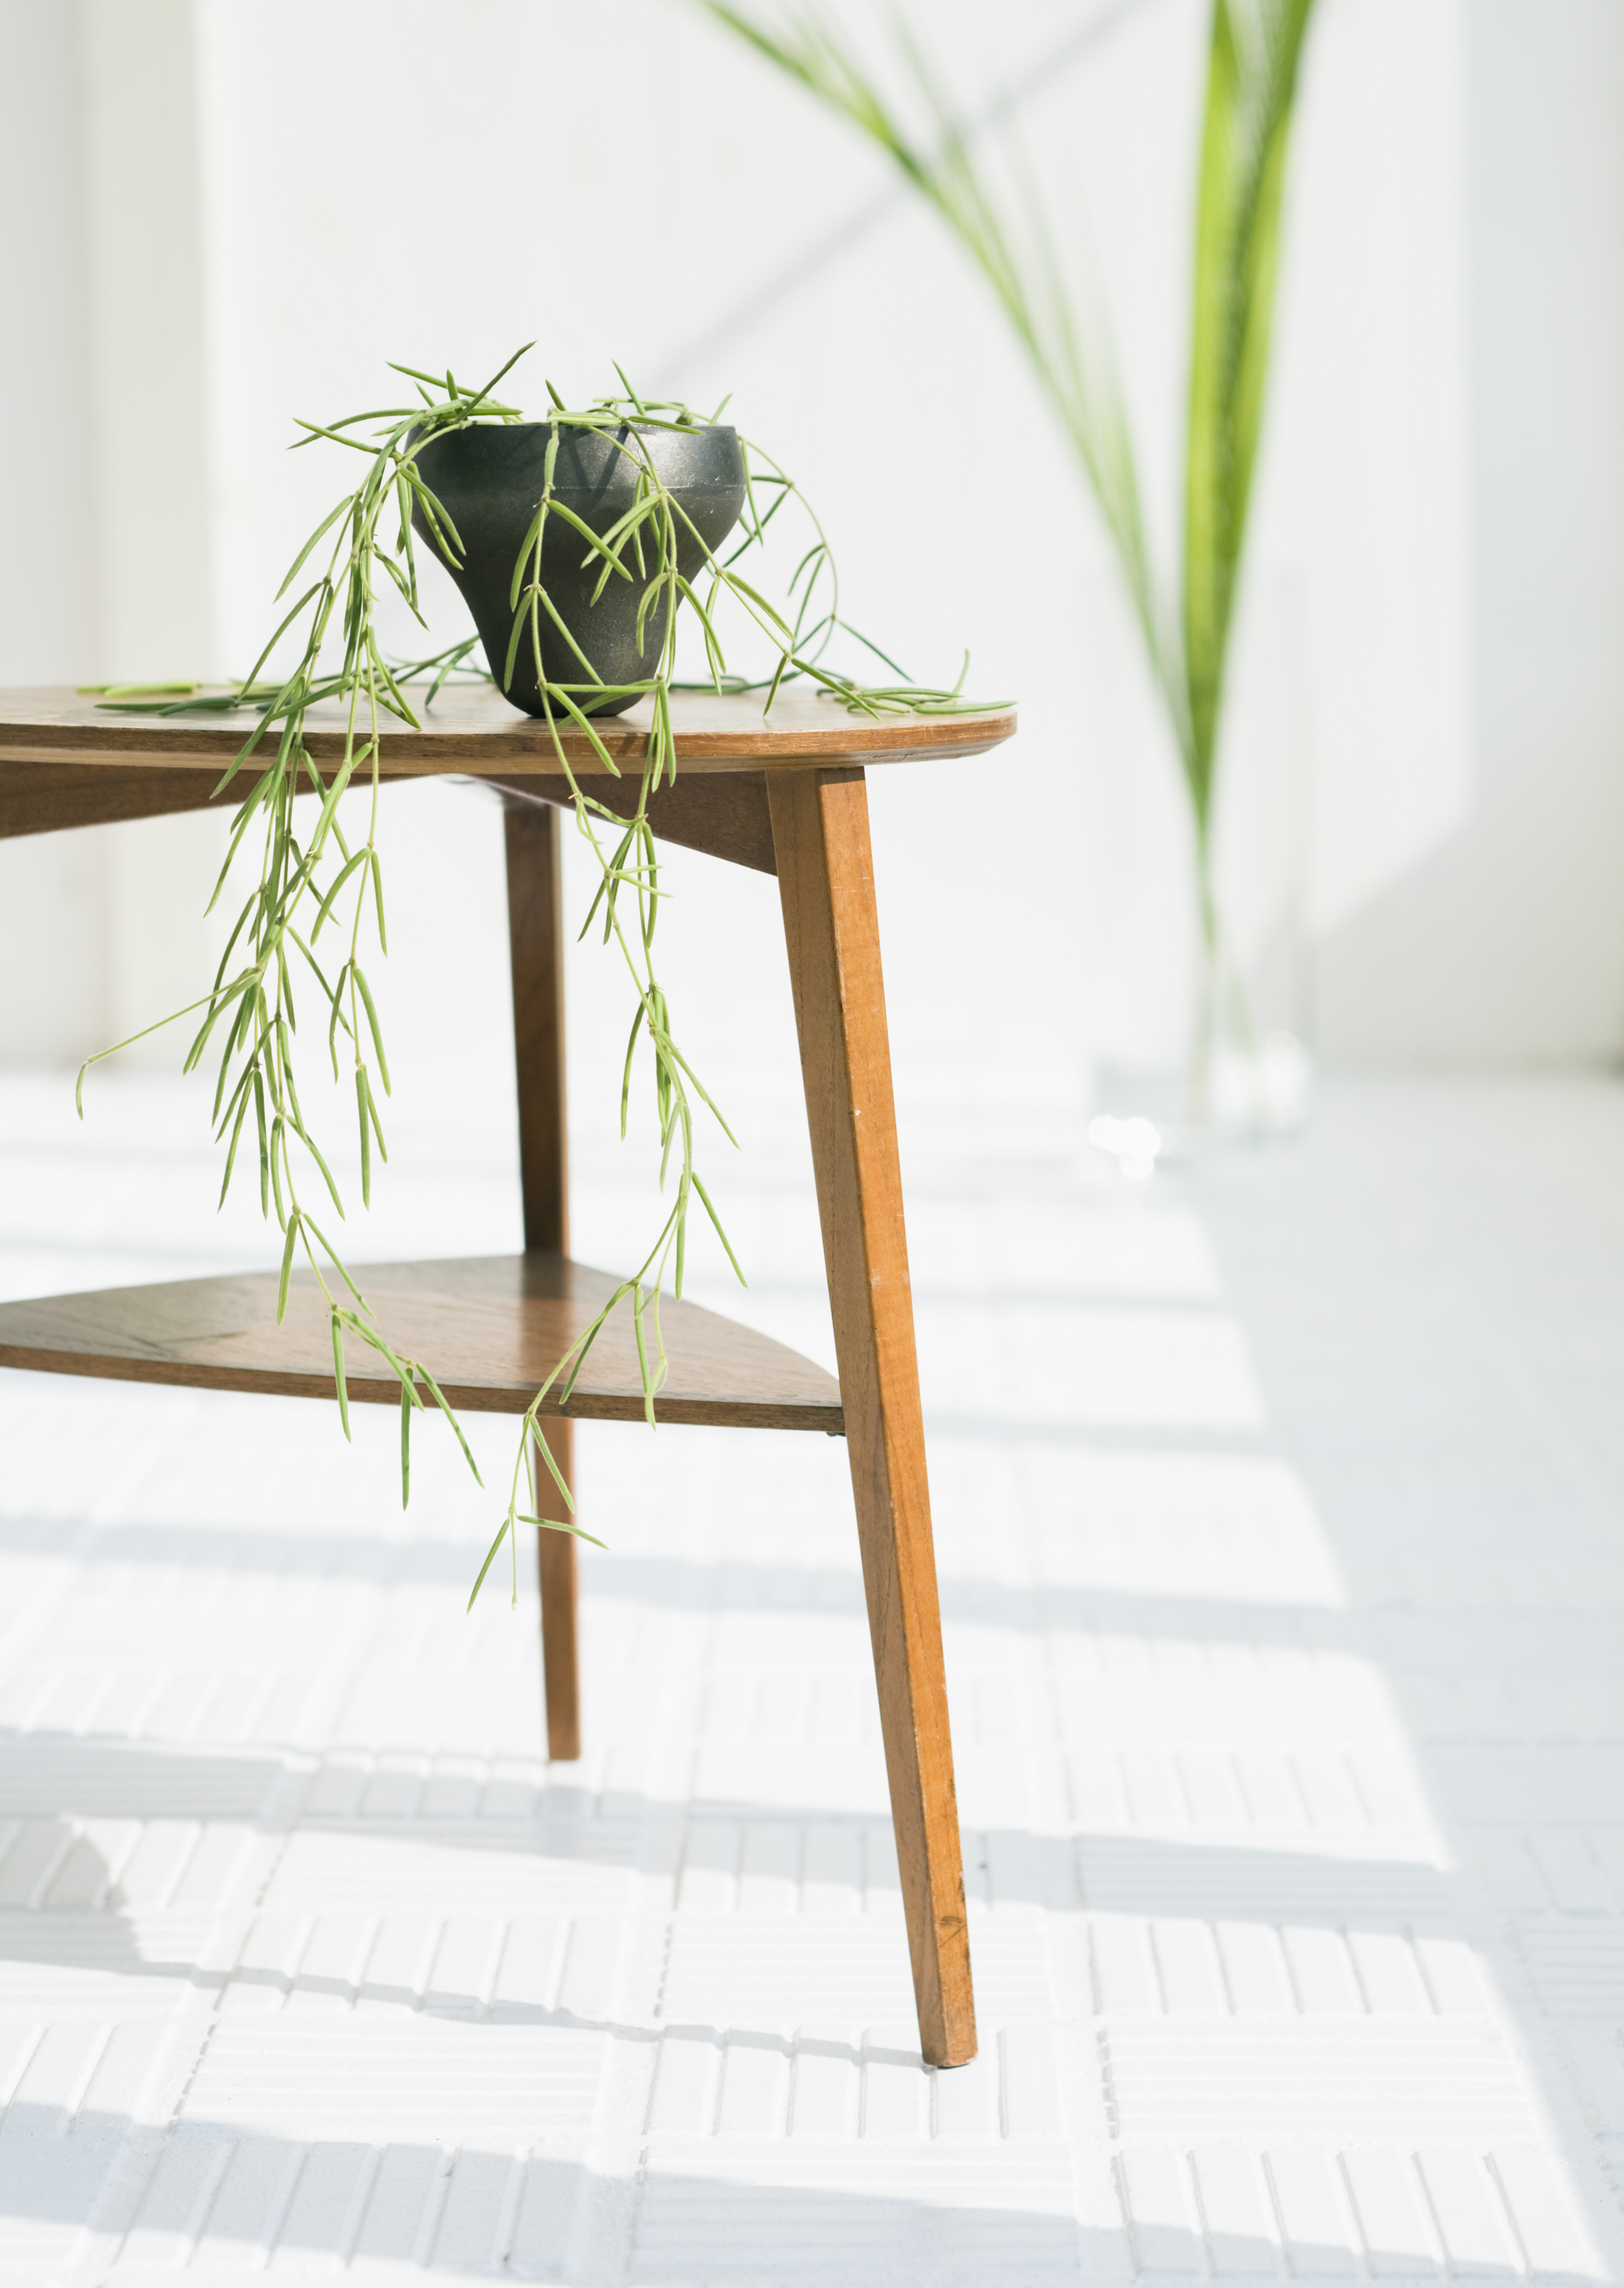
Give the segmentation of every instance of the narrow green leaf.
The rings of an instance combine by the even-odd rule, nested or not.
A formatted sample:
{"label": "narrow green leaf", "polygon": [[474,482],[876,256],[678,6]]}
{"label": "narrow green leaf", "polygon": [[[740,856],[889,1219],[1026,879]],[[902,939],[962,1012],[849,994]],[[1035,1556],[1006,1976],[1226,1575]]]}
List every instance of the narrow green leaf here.
{"label": "narrow green leaf", "polygon": [[652,1381],[644,1326],[642,1291],[640,1286],[634,1290],[632,1308],[634,1329],[646,1418],[651,1429],[656,1427],[653,1400],[655,1385]]}
{"label": "narrow green leaf", "polygon": [[372,1315],[364,1295],[330,1243],[308,1214],[300,1211],[300,1220],[310,1234],[313,1235],[321,1247],[333,1268],[349,1289],[362,1310],[371,1318]]}
{"label": "narrow green leaf", "polygon": [[627,1133],[629,1101],[633,1059],[636,1044],[646,1013],[643,1002],[639,1000],[634,1018],[627,1046],[623,1069],[621,1105],[620,1134],[623,1141]]}
{"label": "narrow green leaf", "polygon": [[369,1207],[370,1171],[370,1127],[368,1120],[365,1068],[358,1064],[355,1075],[360,1133],[360,1150],[363,1207]]}
{"label": "narrow green leaf", "polygon": [[748,1283],[716,1211],[696,1172],[691,1179],[694,1189],[702,1204],[741,1285],[748,1286]]}
{"label": "narrow green leaf", "polygon": [[270,1164],[264,1090],[260,1071],[256,1065],[253,1078],[253,1089],[257,1132],[262,1217],[269,1218],[269,1183]]}
{"label": "narrow green leaf", "polygon": [[286,1237],[279,1283],[276,1320],[279,1326],[284,1322],[289,1295],[295,1246],[301,1221],[300,1212],[295,1208],[288,1218]]}
{"label": "narrow green leaf", "polygon": [[[248,1089],[245,1085],[241,1093],[241,1099],[228,1150],[219,1199],[216,1209],[223,1208],[229,1188],[240,1138],[250,1100]],[[252,1076],[245,1073],[244,1083]]]}
{"label": "narrow green leaf", "polygon": [[516,1521],[570,1535],[606,1550],[610,1545],[574,1522],[531,1514],[521,1514],[517,1515]]}
{"label": "narrow green leaf", "polygon": [[[574,1505],[573,1492],[545,1437],[541,1434],[538,1424],[535,1439],[525,1445],[527,1467],[529,1452],[539,1453],[557,1489],[561,1495],[566,1506],[573,1511]],[[533,1481],[533,1498],[535,1490]]]}
{"label": "narrow green leaf", "polygon": [[471,1592],[466,1609],[471,1611],[475,1601],[495,1557],[514,1526],[516,1512],[511,1507],[480,1567]]}
{"label": "narrow green leaf", "polygon": [[374,1093],[371,1089],[369,1073],[366,1076],[366,1093],[367,1108],[372,1130],[375,1134],[380,1154],[384,1162],[388,1161],[388,1150]]}
{"label": "narrow green leaf", "polygon": [[[274,600],[279,601],[291,585],[313,551],[328,531],[345,512],[351,504],[350,497],[339,502],[305,543],[278,589]],[[259,664],[273,647],[273,643],[266,647]],[[294,616],[301,607],[295,606]]]}
{"label": "narrow green leaf", "polygon": [[392,1093],[388,1067],[380,1026],[369,987],[359,965],[352,962],[351,972],[360,990],[368,1018],[371,1036],[386,1092]]}
{"label": "narrow green leaf", "polygon": [[290,1124],[300,1140],[317,1165],[341,1219],[346,1219],[336,1183],[323,1156],[298,1116],[297,1100],[293,1106],[294,1116]]}
{"label": "narrow green leaf", "polygon": [[346,1440],[351,1438],[348,1401],[344,1354],[344,1332],[338,1312],[332,1313],[331,1328],[336,1388],[342,1427]]}
{"label": "narrow green leaf", "polygon": [[561,499],[554,497],[549,504],[551,513],[562,519],[589,544],[589,554],[596,554],[603,560],[608,572],[630,583],[633,577],[614,549],[590,526]]}
{"label": "narrow green leaf", "polygon": [[415,1394],[409,1378],[401,1383],[400,1432],[401,1499],[403,1511],[408,1506],[410,1475],[410,1432]]}
{"label": "narrow green leaf", "polygon": [[313,946],[332,910],[335,902],[353,873],[368,860],[369,853],[364,848],[354,853],[341,870],[322,899],[311,931],[311,941]]}
{"label": "narrow green leaf", "polygon": [[426,1366],[416,1362],[416,1368],[456,1438],[476,1482],[482,1486],[483,1481],[457,1417]]}

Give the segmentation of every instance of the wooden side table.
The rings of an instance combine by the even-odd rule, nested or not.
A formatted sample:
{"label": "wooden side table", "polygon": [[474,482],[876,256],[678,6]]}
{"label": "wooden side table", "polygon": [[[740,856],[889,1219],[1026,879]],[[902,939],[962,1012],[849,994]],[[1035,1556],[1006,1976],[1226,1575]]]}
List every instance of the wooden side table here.
{"label": "wooden side table", "polygon": [[[1013,735],[1014,713],[865,720],[798,690],[781,695],[768,719],[751,695],[676,695],[678,779],[650,805],[655,835],[779,877],[840,1381],[781,1346],[688,1303],[661,1313],[671,1368],[656,1408],[661,1420],[844,1433],[848,1448],[923,2056],[944,2067],[976,2054],[972,1991],[867,804],[867,766],[979,753]],[[568,1258],[559,810],[570,798],[547,732],[489,691],[442,693],[421,733],[390,728],[383,745],[386,778],[455,775],[493,785],[504,798],[526,1253],[510,1258],[367,1267],[367,1290],[392,1340],[432,1364],[454,1407],[518,1413],[614,1283]],[[0,1366],[218,1388],[334,1397],[329,1320],[313,1280],[297,1283],[283,1327],[276,1329],[274,1274],[210,1278],[0,1307]],[[0,693],[0,835],[202,808],[250,718],[119,717],[65,690]],[[579,1753],[574,1540],[540,1533],[548,1744],[554,1758]],[[573,1418],[643,1419],[634,1341],[622,1313],[594,1346],[568,1410],[546,1415],[543,1434],[567,1474]],[[647,725],[640,709],[605,727],[605,742],[626,776],[608,776],[578,732],[565,739],[571,767],[611,808],[634,807]],[[397,1385],[365,1355],[348,1370],[351,1399],[398,1403]],[[309,746],[319,765],[342,752],[340,718],[332,709],[310,719]]]}

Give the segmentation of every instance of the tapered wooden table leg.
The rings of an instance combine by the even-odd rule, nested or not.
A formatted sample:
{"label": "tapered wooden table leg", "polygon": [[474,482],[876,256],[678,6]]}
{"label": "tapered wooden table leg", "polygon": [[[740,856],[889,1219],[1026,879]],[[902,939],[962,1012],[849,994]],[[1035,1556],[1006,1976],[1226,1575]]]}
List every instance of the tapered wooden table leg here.
{"label": "tapered wooden table leg", "polygon": [[[580,1700],[577,1633],[577,1541],[570,1535],[538,1528],[538,1563],[541,1599],[544,1695],[549,1757],[552,1761],[574,1760],[581,1755]],[[573,1493],[573,1424],[566,1419],[543,1422],[541,1432]],[[564,1515],[544,1462],[536,1456],[536,1485],[545,1515]]]}
{"label": "tapered wooden table leg", "polygon": [[864,775],[860,767],[769,773],[772,814],[891,1802],[923,2055],[939,2067],[968,2062],[977,2047],[963,1887]]}
{"label": "tapered wooden table leg", "polygon": [[[526,1248],[568,1253],[567,1165],[559,813],[554,808],[528,804],[509,807],[504,819]],[[576,1544],[572,1537],[543,1529],[537,1531],[549,1757],[569,1761],[580,1756]],[[558,1419],[542,1426],[552,1456],[574,1491],[572,1424]],[[539,1455],[535,1467],[543,1514],[558,1514],[548,1498],[551,1479]]]}

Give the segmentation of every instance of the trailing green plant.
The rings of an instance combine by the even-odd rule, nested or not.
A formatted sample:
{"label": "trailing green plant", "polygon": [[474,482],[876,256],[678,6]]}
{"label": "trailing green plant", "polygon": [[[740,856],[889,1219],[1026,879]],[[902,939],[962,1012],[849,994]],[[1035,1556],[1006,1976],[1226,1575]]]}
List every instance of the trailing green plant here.
{"label": "trailing green plant", "polygon": [[[252,710],[255,720],[214,792],[243,784],[210,911],[251,842],[257,868],[209,991],[174,1017],[202,1014],[184,1064],[189,1072],[217,1053],[213,1122],[226,1154],[220,1203],[227,1196],[245,1134],[257,1152],[261,1210],[283,1233],[277,1315],[280,1324],[301,1258],[330,1316],[337,1407],[349,1436],[345,1342],[359,1342],[383,1360],[400,1383],[402,1503],[409,1499],[411,1420],[432,1398],[479,1479],[467,1442],[428,1364],[397,1349],[310,1203],[345,1218],[340,1189],[305,1112],[296,1077],[296,973],[320,1001],[334,1083],[352,1065],[363,1205],[370,1205],[373,1150],[387,1159],[379,1098],[392,1092],[383,1029],[361,955],[388,950],[377,799],[388,720],[416,727],[448,680],[486,676],[472,662],[477,637],[408,663],[389,660],[379,639],[376,606],[386,584],[424,626],[413,527],[417,515],[448,562],[462,562],[462,537],[418,466],[425,445],[454,429],[526,417],[495,394],[522,350],[480,389],[400,365],[417,400],[320,424],[301,421],[300,446],[323,440],[362,457],[359,481],[329,511],[295,556],[277,602],[315,568],[242,681],[216,692],[170,686],[103,687],[103,704],[170,716]],[[682,1295],[691,1204],[697,1199],[741,1283],[744,1277],[698,1167],[695,1116],[706,1111],[731,1142],[732,1132],[677,1044],[654,951],[661,888],[648,800],[679,768],[672,710],[684,607],[702,646],[708,689],[762,692],[765,714],[786,683],[808,680],[836,703],[871,715],[969,711],[961,687],[922,687],[842,616],[836,562],[822,528],[780,463],[742,438],[746,505],[725,556],[710,550],[659,473],[648,437],[709,425],[681,402],[642,399],[621,373],[622,393],[572,410],[550,384],[543,489],[514,567],[503,688],[529,644],[556,759],[598,877],[582,936],[596,926],[623,959],[636,1002],[620,1090],[622,1138],[639,1042],[651,1049],[662,1193],[675,1160],[676,1186],[651,1245],[536,1391],[523,1418],[503,1517],[471,1593],[471,1605],[503,1543],[521,1522],[580,1534],[570,1517],[545,1516],[533,1457],[540,1450],[566,1511],[574,1502],[537,1425],[545,1401],[566,1405],[596,1339],[614,1309],[630,1307],[648,1425],[667,1370],[660,1298]],[[549,595],[542,575],[543,540],[554,520],[569,528],[599,572],[594,601],[612,577],[640,583],[638,639],[661,629],[644,678],[606,686]],[[651,703],[638,802],[629,821],[599,802],[573,768],[560,731],[578,731],[605,773],[622,775],[592,719],[595,708],[633,697]],[[553,490],[559,441],[572,428],[605,436],[634,472],[632,503],[605,532],[594,531]],[[810,521],[780,610],[738,567],[765,551],[780,514],[793,501]],[[305,735],[313,709],[341,709],[343,752],[324,779]],[[828,663],[831,647],[844,634],[891,670],[893,682],[867,682]],[[724,608],[764,650],[764,671],[751,679],[728,668]],[[542,656],[543,624],[558,627],[581,672],[569,681],[549,676]],[[704,561],[693,579],[678,569],[678,543],[698,541]],[[313,824],[302,832],[293,805],[302,792],[318,798]],[[324,968],[322,938],[330,926],[340,957]],[[286,640],[294,663],[271,668]],[[349,814],[360,798],[364,835]]]}
{"label": "trailing green plant", "polygon": [[1205,998],[1196,1025],[1192,1079],[1198,1105],[1203,1097],[1223,956],[1212,862],[1216,772],[1227,657],[1265,401],[1289,134],[1298,69],[1314,0],[1213,0],[1196,214],[1181,576],[1177,608],[1169,606],[1146,541],[1131,433],[1105,327],[1081,318],[1035,207],[1022,228],[1009,218],[976,153],[974,133],[907,25],[900,26],[902,51],[926,132],[913,132],[846,41],[820,15],[789,8],[771,20],[725,0],[699,0],[709,13],[869,138],[933,210],[991,289],[1079,460],[1114,544],[1182,766],[1192,820]]}

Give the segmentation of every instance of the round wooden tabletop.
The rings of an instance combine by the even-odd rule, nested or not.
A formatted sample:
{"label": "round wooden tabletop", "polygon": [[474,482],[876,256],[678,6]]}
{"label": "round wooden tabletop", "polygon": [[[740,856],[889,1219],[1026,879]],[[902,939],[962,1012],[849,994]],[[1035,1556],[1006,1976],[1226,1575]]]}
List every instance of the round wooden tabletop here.
{"label": "round wooden tabletop", "polygon": [[[810,764],[880,764],[979,754],[1011,737],[1017,727],[1014,707],[964,714],[867,716],[803,684],[780,690],[769,716],[761,712],[764,693],[680,690],[671,695],[679,767],[692,772],[722,773],[805,767]],[[131,714],[104,708],[95,697],[67,687],[0,691],[0,762],[220,771],[238,751],[256,718],[250,709],[212,716]],[[417,730],[384,717],[381,768],[391,777],[441,774],[559,776],[558,756],[547,726],[519,712],[490,686],[443,688]],[[653,714],[647,701],[598,727],[605,746],[621,770],[640,768]],[[346,709],[328,703],[306,717],[307,745],[318,765],[339,759],[344,751]],[[586,735],[573,726],[559,735],[572,772],[602,775],[603,767]]]}

